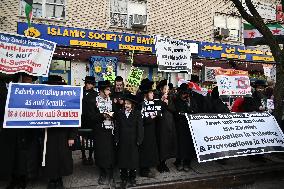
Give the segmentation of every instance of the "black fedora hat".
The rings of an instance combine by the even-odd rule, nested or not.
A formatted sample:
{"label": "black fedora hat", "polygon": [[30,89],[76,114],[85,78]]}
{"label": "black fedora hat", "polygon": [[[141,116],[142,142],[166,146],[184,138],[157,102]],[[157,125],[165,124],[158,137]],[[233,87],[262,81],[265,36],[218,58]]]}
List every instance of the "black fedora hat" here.
{"label": "black fedora hat", "polygon": [[98,89],[99,91],[104,90],[109,87],[111,87],[111,85],[110,81],[106,80],[107,81],[99,81],[98,84]]}
{"label": "black fedora hat", "polygon": [[187,83],[182,83],[178,89],[178,92],[183,93],[191,93],[191,89],[189,87]]}
{"label": "black fedora hat", "polygon": [[128,93],[126,94],[124,94],[123,97],[124,100],[128,100],[136,104],[138,103],[137,97],[135,95]]}
{"label": "black fedora hat", "polygon": [[167,79],[163,79],[165,80],[161,80],[157,86],[156,88],[159,89],[163,88],[163,87],[168,85],[168,83]]}
{"label": "black fedora hat", "polygon": [[43,84],[54,85],[67,85],[67,84],[63,79],[61,76],[57,75],[49,75],[48,78],[48,80],[42,83],[45,83]]}
{"label": "black fedora hat", "polygon": [[39,78],[37,76],[33,76],[28,74],[24,72],[20,72],[15,74],[15,79],[17,83],[21,77],[32,77],[32,80],[33,82],[37,80]]}
{"label": "black fedora hat", "polygon": [[139,86],[140,91],[144,94],[148,93],[149,92],[154,91],[153,86],[154,82],[150,81],[146,82],[142,85]]}
{"label": "black fedora hat", "polygon": [[91,76],[86,76],[84,80],[82,80],[86,83],[89,83],[95,85],[96,81],[95,82],[95,77]]}

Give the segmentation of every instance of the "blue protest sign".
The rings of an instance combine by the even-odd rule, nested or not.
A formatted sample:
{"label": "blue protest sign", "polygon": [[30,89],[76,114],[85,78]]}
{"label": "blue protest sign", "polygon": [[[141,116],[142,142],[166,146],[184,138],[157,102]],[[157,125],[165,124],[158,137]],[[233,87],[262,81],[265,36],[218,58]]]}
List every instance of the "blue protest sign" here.
{"label": "blue protest sign", "polygon": [[9,88],[7,102],[6,101],[5,117],[3,125],[4,128],[37,128],[60,127],[81,127],[82,99],[82,87],[72,86],[41,85],[29,84],[24,84],[10,83]]}

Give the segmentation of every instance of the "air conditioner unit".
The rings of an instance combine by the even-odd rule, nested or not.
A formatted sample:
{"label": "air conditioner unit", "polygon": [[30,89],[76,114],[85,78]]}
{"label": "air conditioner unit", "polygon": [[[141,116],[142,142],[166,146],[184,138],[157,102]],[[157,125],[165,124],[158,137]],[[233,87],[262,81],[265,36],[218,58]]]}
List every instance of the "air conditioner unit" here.
{"label": "air conditioner unit", "polygon": [[214,29],[214,37],[216,38],[220,38],[220,37],[224,38],[228,38],[230,35],[230,30],[228,29],[217,27],[219,28]]}
{"label": "air conditioner unit", "polygon": [[145,28],[145,27],[147,24],[147,15],[145,15],[133,14],[132,16],[132,20],[131,27],[134,28]]}

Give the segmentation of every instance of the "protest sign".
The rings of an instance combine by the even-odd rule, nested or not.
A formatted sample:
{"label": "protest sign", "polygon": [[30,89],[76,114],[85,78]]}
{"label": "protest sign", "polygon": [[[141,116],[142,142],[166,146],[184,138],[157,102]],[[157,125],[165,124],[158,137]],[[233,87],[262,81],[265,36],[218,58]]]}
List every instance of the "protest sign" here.
{"label": "protest sign", "polygon": [[156,54],[157,58],[158,67],[159,71],[168,72],[179,72],[183,71],[189,73],[187,74],[192,74],[192,66],[191,49],[191,44],[180,40],[176,40],[169,38],[160,36],[156,36],[155,41]]}
{"label": "protest sign", "polygon": [[272,99],[267,99],[267,104],[266,105],[267,109],[274,110],[275,106],[274,108],[274,100]]}
{"label": "protest sign", "polygon": [[56,45],[54,42],[47,41],[45,40],[32,38],[19,35],[10,34],[6,33],[0,33],[0,72],[7,74],[12,74],[20,72],[24,72],[30,75],[37,76],[48,76],[49,69],[50,65]]}
{"label": "protest sign", "polygon": [[106,81],[107,80],[111,82],[113,84],[115,80],[116,76],[115,77],[115,72],[112,70],[108,71],[110,72],[104,73],[103,74],[103,79]]}
{"label": "protest sign", "polygon": [[205,65],[204,70],[204,75],[203,73],[204,77],[204,81],[215,82],[216,82],[215,73],[215,72],[217,69],[221,69],[221,67],[206,67]]}
{"label": "protest sign", "polygon": [[229,114],[187,114],[187,116],[197,155],[199,162],[205,162],[225,158],[243,156],[276,152],[284,152],[284,136],[275,119],[270,113],[231,113]]}
{"label": "protest sign", "polygon": [[142,70],[138,68],[133,67],[132,69],[131,67],[131,70],[128,76],[127,81],[128,85],[132,86],[137,87],[139,86],[143,77],[143,70]]}
{"label": "protest sign", "polygon": [[215,71],[218,88],[218,89],[220,96],[248,96],[252,94],[251,91],[250,81],[248,76],[248,72],[246,71],[230,69],[217,69]]}
{"label": "protest sign", "polygon": [[142,108],[142,117],[146,117],[157,116],[161,115],[161,105],[159,105],[158,106],[157,101],[144,101]]}
{"label": "protest sign", "polygon": [[6,103],[5,116],[3,126],[5,128],[38,128],[61,127],[81,127],[82,99],[82,87],[69,86],[45,85],[26,84],[22,84],[10,83],[9,86],[8,95]]}

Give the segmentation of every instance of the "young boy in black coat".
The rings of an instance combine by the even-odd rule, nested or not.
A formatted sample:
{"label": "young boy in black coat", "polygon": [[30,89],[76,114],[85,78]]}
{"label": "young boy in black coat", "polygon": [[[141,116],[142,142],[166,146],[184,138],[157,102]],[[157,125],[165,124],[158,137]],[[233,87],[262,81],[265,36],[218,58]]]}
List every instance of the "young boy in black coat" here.
{"label": "young boy in black coat", "polygon": [[127,93],[124,97],[124,108],[116,113],[115,117],[116,121],[115,136],[115,141],[118,149],[117,153],[118,161],[118,166],[120,170],[120,176],[122,181],[121,188],[125,188],[129,180],[131,186],[136,186],[136,170],[139,166],[139,152],[138,146],[142,143],[143,139],[143,134],[144,134],[142,117],[141,112],[134,109],[137,103],[136,96]]}

